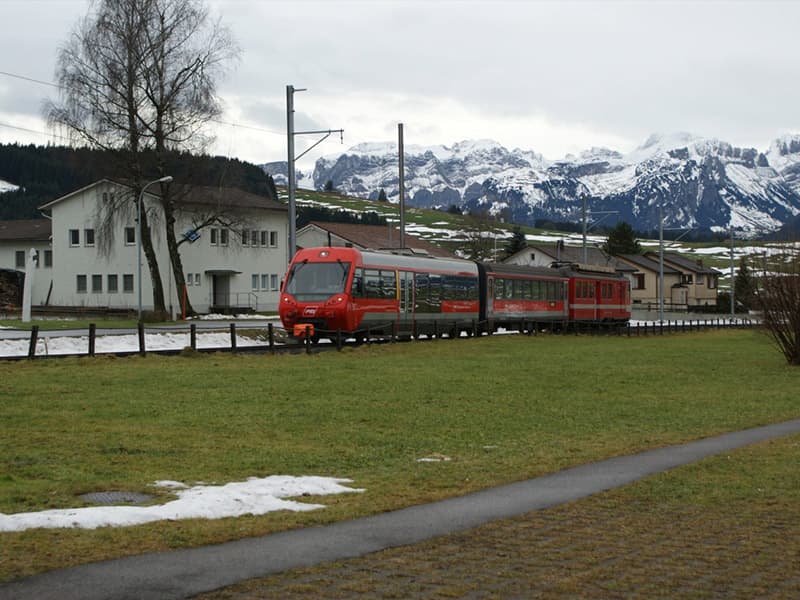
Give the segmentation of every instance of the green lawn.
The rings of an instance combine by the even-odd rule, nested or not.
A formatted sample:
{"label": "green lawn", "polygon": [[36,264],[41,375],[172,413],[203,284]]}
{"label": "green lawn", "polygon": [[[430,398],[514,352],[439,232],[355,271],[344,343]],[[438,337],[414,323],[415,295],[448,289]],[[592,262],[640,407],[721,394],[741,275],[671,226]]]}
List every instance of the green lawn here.
{"label": "green lawn", "polygon": [[[148,484],[161,479],[223,483],[274,474],[348,477],[367,492],[315,499],[329,508],[308,513],[284,513],[215,521],[197,520],[94,530],[43,530],[1,534],[0,580],[60,566],[147,551],[209,543],[373,513],[550,472],[575,464],[800,416],[797,394],[800,371],[787,366],[765,335],[754,331],[724,331],[652,337],[513,336],[377,346],[313,355],[156,357],[44,360],[0,364],[0,420],[4,425],[0,444],[0,512],[7,513],[78,506],[77,494],[107,490],[153,491]],[[435,454],[450,457],[446,462],[420,463],[416,459]]]}

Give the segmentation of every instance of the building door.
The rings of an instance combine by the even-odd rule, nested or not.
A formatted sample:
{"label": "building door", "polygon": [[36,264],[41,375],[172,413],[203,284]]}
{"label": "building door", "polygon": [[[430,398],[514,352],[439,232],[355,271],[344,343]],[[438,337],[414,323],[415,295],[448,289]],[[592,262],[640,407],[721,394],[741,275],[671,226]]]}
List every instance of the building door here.
{"label": "building door", "polygon": [[226,307],[230,306],[230,276],[228,275],[214,274],[212,278],[213,305],[217,307]]}
{"label": "building door", "polygon": [[398,334],[406,334],[411,333],[413,329],[414,309],[414,274],[410,272],[398,271],[398,278],[399,300],[398,328]]}

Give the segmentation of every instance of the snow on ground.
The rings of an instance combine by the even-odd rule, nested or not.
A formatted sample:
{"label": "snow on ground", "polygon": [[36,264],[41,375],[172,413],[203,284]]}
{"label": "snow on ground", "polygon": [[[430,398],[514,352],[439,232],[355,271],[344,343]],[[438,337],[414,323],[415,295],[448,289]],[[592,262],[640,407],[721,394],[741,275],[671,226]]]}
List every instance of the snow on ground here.
{"label": "snow on ground", "polygon": [[215,519],[248,515],[259,515],[278,510],[307,511],[324,508],[324,505],[303,503],[284,499],[306,495],[326,495],[364,491],[363,489],[351,488],[341,485],[353,480],[313,476],[272,476],[264,478],[250,478],[244,482],[234,482],[219,486],[211,485],[199,485],[188,487],[181,483],[168,481],[156,482],[154,486],[176,488],[177,499],[161,505],[145,506],[103,506],[67,509],[55,509],[30,513],[0,514],[0,532],[21,531],[33,528],[78,528],[91,529],[107,526],[131,526],[163,520],[174,520],[196,518]]}
{"label": "snow on ground", "polygon": [[[86,355],[88,352],[89,336],[57,337],[40,338],[37,342],[36,356],[63,355]],[[95,348],[96,353],[139,352],[138,334],[127,334],[125,335],[105,335],[96,337]],[[150,350],[179,350],[190,346],[190,333],[178,333],[145,334],[145,349]],[[230,332],[215,332],[203,333],[197,332],[197,347],[202,349],[217,348],[230,348]],[[0,357],[28,356],[29,339],[0,339]],[[237,335],[237,347],[268,345],[267,341],[258,340]]]}

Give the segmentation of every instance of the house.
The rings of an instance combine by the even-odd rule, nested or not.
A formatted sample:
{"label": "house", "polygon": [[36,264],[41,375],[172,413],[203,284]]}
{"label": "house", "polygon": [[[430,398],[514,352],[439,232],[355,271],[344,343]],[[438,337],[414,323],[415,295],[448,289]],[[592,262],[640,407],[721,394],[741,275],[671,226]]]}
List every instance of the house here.
{"label": "house", "polygon": [[[681,271],[681,285],[676,304],[684,304],[691,307],[702,306],[717,306],[717,292],[719,272],[715,269],[703,265],[702,259],[690,259],[675,253],[664,253],[663,260],[665,265]],[[659,253],[646,253],[647,257],[655,261],[659,260]]]}
{"label": "house", "polygon": [[[346,223],[320,222],[311,222],[297,232],[297,245],[301,248],[307,248],[325,246],[349,246],[364,250],[398,250],[400,245],[400,232],[397,228],[386,226],[365,225]],[[406,248],[411,252],[424,255],[453,258],[454,254],[443,248],[407,233],[404,238]]]}
{"label": "house", "polygon": [[[619,260],[632,266],[635,270],[631,275],[631,299],[634,304],[647,304],[656,306],[660,305],[660,297],[659,286],[661,267],[659,261],[646,256],[635,254],[625,254],[616,256]],[[683,275],[681,271],[672,267],[665,262],[663,266],[664,284],[664,291],[663,298],[665,306],[686,309],[685,290],[682,286]]]}
{"label": "house", "polygon": [[31,249],[37,251],[36,270],[32,279],[33,283],[31,298],[33,304],[45,304],[49,294],[53,268],[53,254],[50,243],[51,231],[51,221],[47,219],[36,219],[34,220],[22,220],[0,221],[0,305],[21,305],[24,282],[27,272],[28,257]]}
{"label": "house", "polygon": [[555,263],[574,263],[613,268],[615,272],[622,274],[631,279],[631,275],[636,269],[627,263],[620,261],[598,248],[587,247],[585,261],[583,247],[567,246],[560,244],[555,246],[527,246],[502,261],[507,264],[548,267]]}
{"label": "house", "polygon": [[[279,283],[287,264],[288,219],[286,206],[263,197],[232,188],[175,186],[177,231],[186,286],[184,290],[176,289],[165,238],[164,214],[155,188],[149,188],[143,195],[142,209],[146,212],[152,233],[154,250],[162,279],[166,304],[172,314],[179,314],[184,293],[197,312],[240,309],[259,310],[276,310],[279,298]],[[105,178],[41,206],[52,214],[52,291],[48,303],[56,306],[137,309],[140,295],[143,310],[153,310],[151,277],[138,237],[137,199],[131,186]]]}

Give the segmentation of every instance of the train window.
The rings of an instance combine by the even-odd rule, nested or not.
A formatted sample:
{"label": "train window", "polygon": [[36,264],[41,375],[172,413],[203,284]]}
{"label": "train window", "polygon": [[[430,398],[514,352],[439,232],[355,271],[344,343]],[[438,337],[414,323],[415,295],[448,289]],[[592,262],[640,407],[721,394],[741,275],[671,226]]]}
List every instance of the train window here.
{"label": "train window", "polygon": [[494,287],[495,291],[494,296],[495,299],[503,299],[505,296],[504,287],[505,289],[504,280],[496,278]]}
{"label": "train window", "polygon": [[302,262],[294,264],[288,276],[285,292],[294,296],[301,301],[311,301],[323,299],[335,294],[344,292],[351,263],[338,261],[325,263]]}
{"label": "train window", "polygon": [[432,309],[438,312],[442,299],[442,276],[438,274],[429,274],[429,302]]}
{"label": "train window", "polygon": [[533,298],[532,285],[533,287],[534,282],[530,281],[522,281],[523,288],[522,291],[522,298],[525,300],[532,300]]}
{"label": "train window", "polygon": [[463,277],[464,283],[465,299],[470,300],[478,300],[478,282],[476,278],[470,277]]}
{"label": "train window", "polygon": [[381,293],[383,298],[388,299],[394,299],[397,297],[396,280],[397,282],[395,271],[380,271],[381,285]]}
{"label": "train window", "polygon": [[351,295],[354,297],[364,297],[363,269],[357,269],[354,275],[351,287]]}
{"label": "train window", "polygon": [[514,280],[505,280],[505,299],[514,299]]}
{"label": "train window", "polygon": [[364,296],[368,298],[381,298],[381,284],[380,271],[372,269],[364,269],[363,273],[364,281]]}

